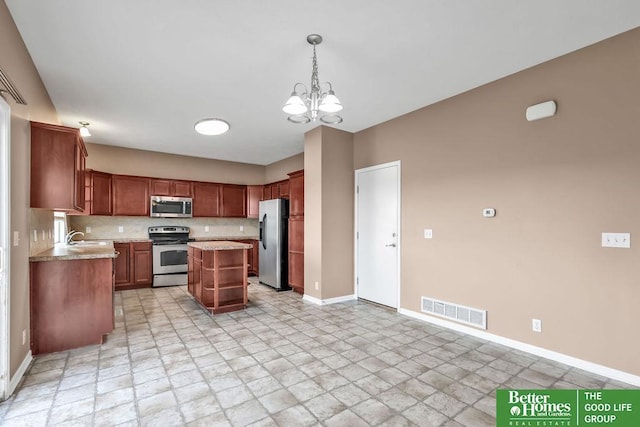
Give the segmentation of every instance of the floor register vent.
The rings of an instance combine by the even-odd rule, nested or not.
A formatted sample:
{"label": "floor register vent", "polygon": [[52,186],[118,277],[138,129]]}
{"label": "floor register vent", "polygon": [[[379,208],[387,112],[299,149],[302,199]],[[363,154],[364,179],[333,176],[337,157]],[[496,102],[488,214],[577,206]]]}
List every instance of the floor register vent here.
{"label": "floor register vent", "polygon": [[422,302],[421,306],[422,312],[453,320],[483,329],[487,329],[486,322],[487,313],[486,310],[481,310],[457,304],[442,301],[425,297],[421,297]]}

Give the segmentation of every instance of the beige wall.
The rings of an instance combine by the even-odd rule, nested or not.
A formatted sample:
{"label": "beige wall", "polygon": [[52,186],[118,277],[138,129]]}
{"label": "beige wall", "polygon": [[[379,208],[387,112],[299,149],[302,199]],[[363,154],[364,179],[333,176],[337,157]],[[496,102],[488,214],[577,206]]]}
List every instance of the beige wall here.
{"label": "beige wall", "polygon": [[[353,219],[354,215],[353,204],[354,173],[353,168],[353,134],[328,127],[321,126],[305,134],[305,294],[324,300],[353,294]],[[314,289],[317,281],[319,289]]]}
{"label": "beige wall", "polygon": [[87,168],[111,173],[155,177],[239,184],[263,184],[265,172],[264,166],[170,154],[111,146],[91,143],[87,145]]}
{"label": "beige wall", "polygon": [[275,162],[265,167],[265,183],[269,183],[278,181],[288,179],[288,173],[289,173],[304,169],[304,153],[300,153],[300,154]]}
{"label": "beige wall", "polygon": [[[639,246],[640,230],[640,102],[640,28],[356,134],[354,148],[356,169],[395,160],[402,160],[402,307],[419,313],[420,296],[427,296],[488,310],[488,332],[635,374],[640,376],[640,344],[635,327],[640,323]],[[557,100],[558,113],[555,117],[534,122],[525,121],[525,107],[551,99]],[[631,232],[632,249],[601,248],[601,232]],[[542,319],[543,333],[531,332],[531,318]],[[482,218],[482,208],[496,208],[496,218]],[[433,228],[433,240],[423,239],[423,228]]]}
{"label": "beige wall", "polygon": [[[304,149],[305,154],[304,161],[304,168],[305,172],[304,183],[304,293],[315,298],[321,299],[321,291],[320,286],[323,282],[322,271],[323,262],[322,255],[322,230],[323,226],[322,217],[322,128],[318,127],[305,134]],[[318,289],[313,285],[318,282]]]}
{"label": "beige wall", "polygon": [[10,78],[27,102],[26,106],[16,104],[10,97],[6,97],[12,110],[11,131],[11,230],[19,232],[20,240],[19,246],[11,246],[10,307],[10,374],[12,377],[29,351],[29,337],[27,336],[26,345],[22,345],[22,331],[26,330],[29,335],[29,285],[28,272],[29,240],[30,132],[29,120],[53,123],[59,123],[55,110],[4,2],[0,2],[0,65]]}
{"label": "beige wall", "polygon": [[347,295],[352,295],[354,291],[354,268],[353,247],[354,225],[354,181],[353,158],[353,134],[328,127],[322,127],[322,219],[323,223],[322,234],[323,283],[321,289],[321,296],[322,300]]}

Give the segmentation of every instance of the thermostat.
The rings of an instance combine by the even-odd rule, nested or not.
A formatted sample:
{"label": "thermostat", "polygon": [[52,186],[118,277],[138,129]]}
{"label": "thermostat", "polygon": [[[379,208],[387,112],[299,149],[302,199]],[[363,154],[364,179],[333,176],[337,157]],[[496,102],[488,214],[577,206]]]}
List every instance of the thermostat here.
{"label": "thermostat", "polygon": [[496,210],[493,208],[486,208],[484,209],[483,210],[483,216],[488,218],[493,217],[495,217],[496,213]]}

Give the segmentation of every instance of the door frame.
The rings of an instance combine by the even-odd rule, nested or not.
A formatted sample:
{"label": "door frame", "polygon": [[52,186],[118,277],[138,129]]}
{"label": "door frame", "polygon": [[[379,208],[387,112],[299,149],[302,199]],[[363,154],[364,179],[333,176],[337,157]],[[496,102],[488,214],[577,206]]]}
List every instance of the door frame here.
{"label": "door frame", "polygon": [[0,279],[0,348],[4,349],[0,353],[0,401],[8,398],[10,385],[10,341],[9,337],[10,325],[10,237],[10,174],[10,138],[11,110],[9,104],[0,96],[0,200],[0,262],[1,266],[0,274],[4,275],[4,287]]}
{"label": "door frame", "polygon": [[400,311],[401,307],[401,294],[402,284],[401,279],[402,237],[401,222],[402,224],[401,211],[402,202],[401,183],[402,179],[401,168],[401,160],[389,162],[355,170],[354,189],[354,258],[354,279],[353,277],[355,299],[358,299],[358,284],[359,268],[358,245],[358,230],[359,226],[358,221],[359,202],[358,197],[358,190],[360,174],[366,172],[386,168],[393,166],[397,166],[397,193],[398,197],[397,208],[397,249],[396,253],[397,289],[397,304],[396,311]]}

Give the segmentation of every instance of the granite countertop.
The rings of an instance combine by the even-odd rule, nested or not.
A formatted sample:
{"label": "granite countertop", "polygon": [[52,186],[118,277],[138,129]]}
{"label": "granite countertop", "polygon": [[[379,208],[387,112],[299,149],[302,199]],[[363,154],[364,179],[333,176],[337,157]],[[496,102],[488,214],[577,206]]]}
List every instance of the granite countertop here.
{"label": "granite countertop", "polygon": [[193,238],[196,242],[207,241],[233,240],[259,240],[259,236],[211,236],[207,237],[195,237]]}
{"label": "granite countertop", "polygon": [[252,245],[247,243],[243,243],[228,241],[206,241],[202,242],[191,242],[187,245],[204,251],[221,250],[229,250],[248,249],[252,249]]}
{"label": "granite countertop", "polygon": [[90,259],[113,258],[118,257],[110,240],[105,245],[87,246],[78,245],[72,246],[58,246],[29,257],[30,262],[50,261],[69,260],[83,260]]}

